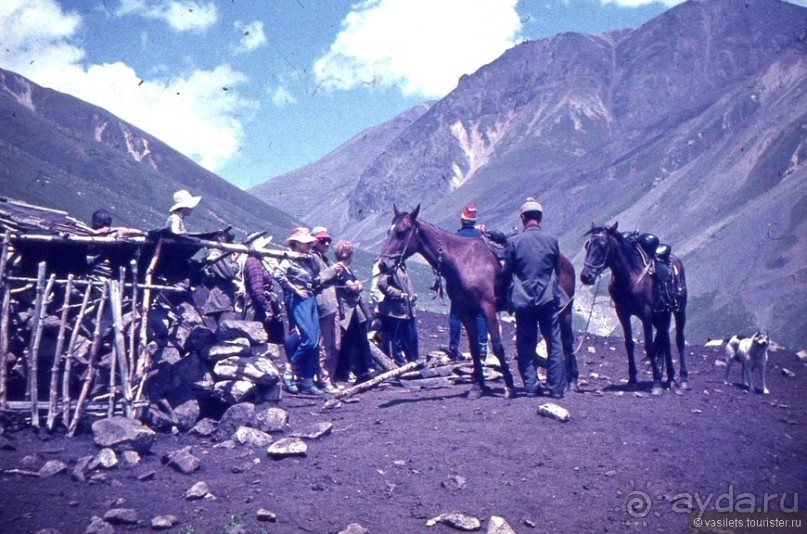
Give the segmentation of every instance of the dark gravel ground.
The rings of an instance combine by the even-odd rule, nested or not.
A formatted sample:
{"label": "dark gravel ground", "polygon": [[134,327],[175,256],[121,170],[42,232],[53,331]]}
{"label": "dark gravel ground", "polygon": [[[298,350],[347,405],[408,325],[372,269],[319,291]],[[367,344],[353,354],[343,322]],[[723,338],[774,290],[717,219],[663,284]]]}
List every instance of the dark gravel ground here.
{"label": "dark gravel ground", "polygon": [[[768,371],[770,395],[753,394],[722,382],[722,347],[687,346],[693,391],[665,391],[661,397],[651,397],[645,388],[633,393],[623,390],[628,368],[621,338],[585,338],[578,355],[584,384],[582,393],[570,393],[557,403],[572,414],[567,424],[537,415],[536,409],[545,399],[520,397],[504,400],[502,382],[493,382],[495,395],[472,401],[463,398],[468,385],[416,391],[387,384],[333,410],[322,411],[322,400],[287,395],[280,404],[290,413],[290,426],[296,430],[324,420],[334,423],[333,433],[310,443],[306,458],[271,460],[262,448],[220,448],[215,440],[184,434],[161,434],[139,466],[110,469],[93,482],[77,482],[66,473],[44,479],[6,472],[10,469],[37,470],[49,459],[60,459],[72,467],[78,458],[99,452],[88,433],[69,439],[60,434],[7,428],[2,436],[10,445],[0,453],[0,533],[32,533],[49,527],[63,533],[84,533],[94,516],[101,516],[111,508],[134,508],[138,524],[115,527],[117,531],[151,531],[150,520],[156,515],[174,514],[180,521],[170,532],[199,533],[240,532],[339,532],[354,522],[375,533],[452,532],[447,525],[426,526],[427,520],[447,511],[479,517],[484,532],[491,516],[502,516],[516,532],[687,531],[687,508],[764,507],[789,509],[807,494],[805,368],[791,350],[772,351]],[[427,352],[446,342],[446,317],[424,313],[419,318],[422,349]],[[188,476],[161,465],[162,454],[188,445],[201,460],[201,469]],[[216,499],[186,502],[182,494],[198,481],[205,481]],[[512,326],[505,325],[506,350],[513,364]],[[257,520],[260,508],[276,514],[275,522]],[[139,480],[140,474],[155,471],[152,480]],[[739,382],[740,370],[736,365],[731,378]],[[644,380],[649,380],[648,365],[642,365]],[[783,367],[796,374],[785,377]]]}

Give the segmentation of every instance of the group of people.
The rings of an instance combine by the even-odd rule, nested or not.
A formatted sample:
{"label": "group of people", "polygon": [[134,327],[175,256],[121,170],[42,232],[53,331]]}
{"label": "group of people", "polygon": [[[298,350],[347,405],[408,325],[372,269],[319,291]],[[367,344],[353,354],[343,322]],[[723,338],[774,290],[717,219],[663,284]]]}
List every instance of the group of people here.
{"label": "group of people", "polygon": [[[337,392],[353,379],[358,383],[370,379],[376,368],[368,337],[371,323],[376,316],[380,320],[382,348],[399,364],[419,359],[415,313],[416,293],[403,265],[389,273],[374,277],[373,309],[363,299],[364,285],[351,266],[356,246],[347,240],[333,244],[333,260],[328,256],[333,240],[327,228],[319,226],[311,229],[301,227],[293,229],[283,244],[295,254],[286,256],[278,263],[269,263],[258,251],[264,248],[270,238],[260,238],[252,244],[257,253],[247,255],[242,268],[245,296],[242,317],[263,322],[270,340],[284,345],[288,363],[283,376],[283,386],[288,392],[315,395]],[[209,291],[202,307],[206,320],[213,329],[222,320],[233,317],[237,296],[235,282],[239,269],[236,255],[215,250],[206,258],[205,275]],[[174,202],[165,228],[180,235],[186,232],[184,221],[202,199],[182,189],[174,194]],[[282,291],[282,306],[275,292],[275,283]],[[283,308],[286,312],[287,327],[283,320]]]}

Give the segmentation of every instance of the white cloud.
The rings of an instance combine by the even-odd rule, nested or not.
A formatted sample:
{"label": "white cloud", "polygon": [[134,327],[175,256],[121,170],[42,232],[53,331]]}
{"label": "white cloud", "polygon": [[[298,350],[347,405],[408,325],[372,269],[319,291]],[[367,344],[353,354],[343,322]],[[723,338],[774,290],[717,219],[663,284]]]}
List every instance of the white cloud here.
{"label": "white cloud", "polygon": [[144,80],[129,66],[121,62],[85,66],[80,63],[85,55],[74,35],[82,22],[78,15],[63,12],[55,0],[1,0],[0,5],[0,65],[27,77],[36,83],[74,96],[103,108],[155,136],[213,172],[240,150],[244,132],[239,117],[256,109],[257,103],[241,96],[236,89],[247,81],[247,77],[226,64],[207,70],[198,70]]}
{"label": "white cloud", "polygon": [[177,31],[194,31],[201,32],[216,23],[218,17],[215,4],[211,2],[203,3],[192,0],[122,0],[120,6],[114,13],[118,16],[133,15],[165,21],[172,28]]}
{"label": "white cloud", "polygon": [[686,0],[599,0],[603,5],[612,4],[622,7],[628,7],[633,8],[655,3],[659,3],[668,7],[672,7],[682,3]]}
{"label": "white cloud", "polygon": [[232,48],[234,53],[244,53],[252,51],[267,44],[267,39],[264,30],[263,22],[259,21],[255,21],[245,26],[241,21],[235,22],[235,28],[240,31],[242,35],[238,45]]}
{"label": "white cloud", "polygon": [[271,97],[271,101],[278,106],[293,104],[297,103],[296,97],[286,88],[282,86],[279,86],[273,89],[271,87],[268,91]]}
{"label": "white cloud", "polygon": [[441,97],[453,89],[462,75],[472,73],[485,64],[491,62],[516,43],[521,24],[516,8],[518,0],[361,0],[343,20],[341,30],[325,55],[316,61],[313,69],[320,87],[337,90],[348,90],[364,84],[387,86],[399,85],[402,94],[428,97]]}

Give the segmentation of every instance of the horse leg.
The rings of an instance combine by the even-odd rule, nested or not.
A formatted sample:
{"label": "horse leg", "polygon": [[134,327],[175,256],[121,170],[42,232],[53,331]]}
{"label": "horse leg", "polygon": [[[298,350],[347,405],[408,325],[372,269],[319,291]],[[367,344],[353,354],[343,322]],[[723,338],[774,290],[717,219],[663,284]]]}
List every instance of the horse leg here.
{"label": "horse leg", "polygon": [[667,373],[668,387],[672,387],[675,382],[675,370],[672,359],[671,344],[669,332],[671,324],[671,314],[661,321],[656,330],[656,339],[654,342],[655,353],[660,366],[661,366],[661,358],[663,355]]}
{"label": "horse leg", "polygon": [[628,391],[632,391],[637,389],[637,370],[634,353],[635,345],[632,336],[632,327],[629,314],[626,316],[617,312],[618,318],[623,330],[624,340],[628,361],[629,380],[627,386]]}
{"label": "horse leg", "polygon": [[657,396],[662,394],[662,371],[656,356],[656,347],[654,343],[653,330],[653,324],[652,320],[645,317],[642,321],[645,343],[645,352],[647,357],[651,363],[653,375],[653,384],[651,394]]}
{"label": "horse leg", "polygon": [[688,383],[688,372],[686,364],[685,349],[685,340],[684,329],[686,322],[686,313],[684,307],[675,312],[676,338],[676,344],[679,356],[680,374],[680,388],[683,390],[687,390],[691,389]]}
{"label": "horse leg", "polygon": [[572,318],[571,307],[567,306],[559,316],[559,322],[561,337],[562,348],[564,356],[567,378],[567,386],[575,391],[580,391],[578,383],[579,373],[578,366],[574,349],[574,336],[572,326]]}
{"label": "horse leg", "polygon": [[507,361],[503,344],[501,338],[501,333],[499,319],[494,304],[487,306],[483,306],[482,313],[485,319],[493,352],[499,362],[505,385],[505,397],[510,398],[515,396],[515,388],[514,379],[509,365]]}
{"label": "horse leg", "polygon": [[[473,368],[472,380],[473,384],[470,390],[466,394],[467,398],[472,399],[478,398],[489,389],[484,382],[484,376],[479,348],[479,343],[470,342],[470,351],[472,356]],[[459,314],[469,340],[473,340],[478,339],[478,335],[475,317],[464,311]]]}

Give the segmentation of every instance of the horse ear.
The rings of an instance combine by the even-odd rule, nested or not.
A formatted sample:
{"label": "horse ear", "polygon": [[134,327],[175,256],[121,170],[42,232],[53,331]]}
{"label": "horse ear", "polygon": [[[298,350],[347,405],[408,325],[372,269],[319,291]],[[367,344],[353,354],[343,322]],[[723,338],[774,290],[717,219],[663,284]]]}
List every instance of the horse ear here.
{"label": "horse ear", "polygon": [[612,232],[616,232],[618,226],[618,222],[619,221],[615,222],[613,226],[609,228],[609,232],[614,233]]}
{"label": "horse ear", "polygon": [[410,218],[414,221],[417,217],[419,213],[420,208],[420,204],[418,204],[414,210],[410,213]]}
{"label": "horse ear", "polygon": [[400,213],[395,204],[393,204],[394,212],[394,217],[397,218],[400,216]]}

